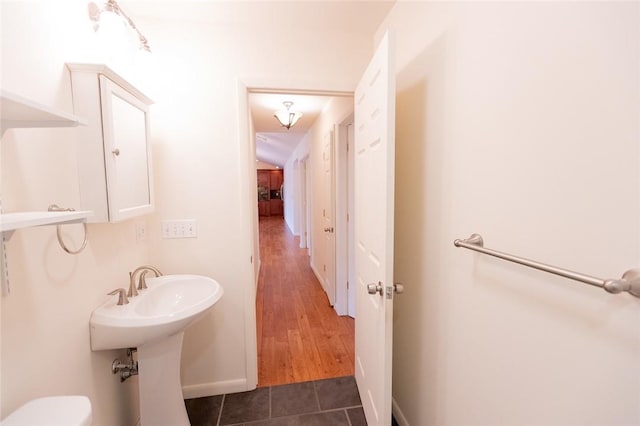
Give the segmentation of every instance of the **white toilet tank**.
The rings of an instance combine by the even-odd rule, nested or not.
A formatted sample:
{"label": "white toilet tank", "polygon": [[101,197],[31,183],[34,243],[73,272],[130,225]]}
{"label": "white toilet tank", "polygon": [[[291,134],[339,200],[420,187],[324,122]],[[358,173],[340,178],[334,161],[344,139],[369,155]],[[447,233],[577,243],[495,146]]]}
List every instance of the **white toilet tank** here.
{"label": "white toilet tank", "polygon": [[90,399],[85,396],[55,396],[41,398],[30,401],[23,405],[0,422],[0,426],[58,426],[62,425],[69,426],[90,426],[92,419],[92,411]]}

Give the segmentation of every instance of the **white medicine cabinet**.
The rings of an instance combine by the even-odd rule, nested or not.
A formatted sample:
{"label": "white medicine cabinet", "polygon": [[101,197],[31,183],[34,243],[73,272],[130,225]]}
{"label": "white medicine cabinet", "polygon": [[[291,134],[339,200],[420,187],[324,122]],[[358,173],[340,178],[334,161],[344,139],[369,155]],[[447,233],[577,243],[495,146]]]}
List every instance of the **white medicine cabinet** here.
{"label": "white medicine cabinet", "polygon": [[95,212],[88,222],[118,222],[153,212],[154,205],[149,129],[149,107],[153,102],[141,92],[105,65],[68,63],[67,66],[71,74],[74,110],[88,119],[88,125],[79,130],[77,149],[81,208]]}

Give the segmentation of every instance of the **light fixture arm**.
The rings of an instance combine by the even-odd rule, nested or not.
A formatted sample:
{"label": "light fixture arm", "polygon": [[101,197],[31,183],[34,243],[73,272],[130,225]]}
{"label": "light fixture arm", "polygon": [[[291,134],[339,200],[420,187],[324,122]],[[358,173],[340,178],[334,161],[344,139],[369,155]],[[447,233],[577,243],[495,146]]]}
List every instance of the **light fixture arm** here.
{"label": "light fixture arm", "polygon": [[103,12],[111,12],[119,15],[124,18],[130,27],[137,33],[140,43],[140,48],[151,53],[151,50],[146,37],[142,34],[133,21],[120,7],[116,0],[107,0],[102,11],[95,3],[91,2],[88,6],[90,19],[94,22],[94,31],[98,31],[100,15]]}
{"label": "light fixture arm", "polygon": [[295,125],[298,120],[302,117],[302,113],[289,110],[293,105],[293,101],[284,101],[283,104],[287,110],[285,111],[281,110],[276,112],[274,116],[282,126],[288,129]]}

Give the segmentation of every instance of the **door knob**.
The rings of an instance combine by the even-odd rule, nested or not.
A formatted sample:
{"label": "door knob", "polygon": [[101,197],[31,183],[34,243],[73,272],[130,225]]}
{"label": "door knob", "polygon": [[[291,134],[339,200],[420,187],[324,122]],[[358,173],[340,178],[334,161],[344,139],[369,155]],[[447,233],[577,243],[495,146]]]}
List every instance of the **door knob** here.
{"label": "door knob", "polygon": [[378,284],[372,283],[367,285],[367,289],[368,293],[372,295],[378,293],[381,297],[383,294],[383,287],[381,282],[376,283]]}
{"label": "door knob", "polygon": [[328,232],[333,233],[334,229],[333,227],[326,227],[328,228],[324,228],[324,232]]}
{"label": "door knob", "polygon": [[115,148],[112,152],[115,156],[119,156],[120,155],[120,151],[119,148]]}
{"label": "door knob", "polygon": [[397,294],[402,294],[404,291],[404,287],[402,283],[394,283],[394,292]]}

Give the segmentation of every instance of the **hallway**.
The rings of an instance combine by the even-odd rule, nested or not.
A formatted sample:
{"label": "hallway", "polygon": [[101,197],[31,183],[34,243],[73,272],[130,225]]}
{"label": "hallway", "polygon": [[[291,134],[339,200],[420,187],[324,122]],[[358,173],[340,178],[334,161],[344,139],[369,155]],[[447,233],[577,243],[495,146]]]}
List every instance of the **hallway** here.
{"label": "hallway", "polygon": [[325,293],[310,267],[307,249],[299,249],[299,237],[294,237],[281,217],[260,217],[260,244],[261,264],[256,301],[258,347],[258,386],[262,387],[354,375],[354,318],[338,316],[329,304]]}

